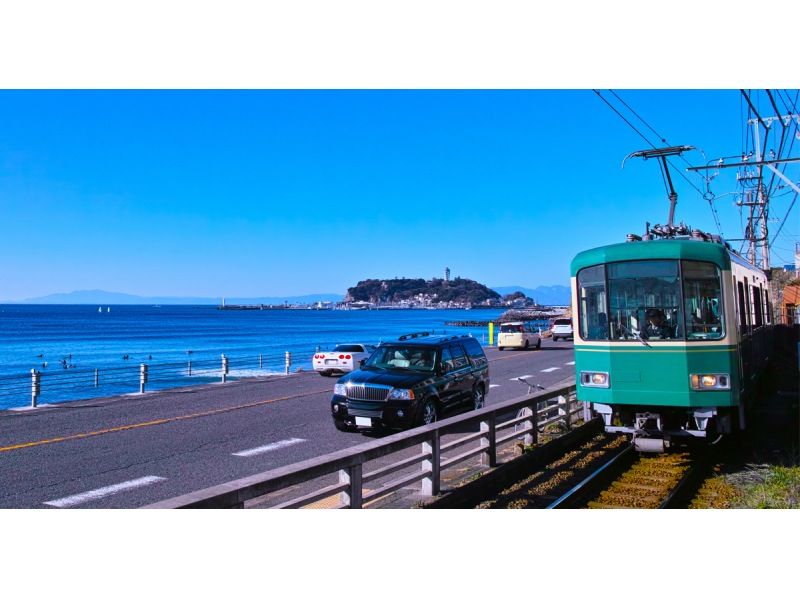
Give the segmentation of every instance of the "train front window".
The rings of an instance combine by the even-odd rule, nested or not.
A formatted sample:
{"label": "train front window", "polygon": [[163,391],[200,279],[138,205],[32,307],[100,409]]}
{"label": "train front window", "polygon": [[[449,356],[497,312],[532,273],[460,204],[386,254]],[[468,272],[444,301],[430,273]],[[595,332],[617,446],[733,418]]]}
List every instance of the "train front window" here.
{"label": "train front window", "polygon": [[579,332],[582,339],[589,340],[608,340],[609,331],[606,304],[605,279],[605,268],[601,265],[582,269],[577,276],[579,288],[580,307]]}
{"label": "train front window", "polygon": [[721,301],[721,290],[719,269],[713,264],[704,262],[682,261],[684,304],[686,318],[687,340],[713,340],[722,338],[724,334],[723,322],[724,318]]}
{"label": "train front window", "polygon": [[658,342],[684,339],[679,265],[677,260],[638,261],[611,263],[607,265],[608,290],[610,323],[610,339],[615,340],[628,340],[641,339]]}

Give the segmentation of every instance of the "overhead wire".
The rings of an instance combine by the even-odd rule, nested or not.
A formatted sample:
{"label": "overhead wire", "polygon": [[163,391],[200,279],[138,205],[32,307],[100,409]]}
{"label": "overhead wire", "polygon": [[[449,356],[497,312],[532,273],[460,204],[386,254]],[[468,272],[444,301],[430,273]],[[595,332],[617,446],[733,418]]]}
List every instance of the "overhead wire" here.
{"label": "overhead wire", "polygon": [[[635,131],[654,149],[657,149],[655,145],[646,137],[603,97],[597,90],[593,90],[597,95]],[[686,177],[681,170],[675,167],[669,159],[666,160],[682,178],[702,196],[703,192]],[[667,142],[651,127],[647,125],[665,144]],[[642,122],[646,122],[634,111],[629,106],[629,108]],[[691,165],[691,163],[681,156],[681,157],[687,164]],[[628,106],[624,101],[622,103]],[[609,90],[612,94],[613,90]],[[618,97],[617,94],[613,94]]]}
{"label": "overhead wire", "polygon": [[[721,236],[723,235],[721,226],[716,208],[713,204],[714,196],[710,191],[709,186],[710,179],[706,176],[698,172],[698,174],[703,180],[707,187],[707,191],[705,193],[691,183],[691,181],[679,170],[673,166],[674,169],[699,193],[709,204],[715,224]],[[613,90],[609,90],[621,103],[658,137],[663,144],[669,146],[670,144],[663,135],[659,133],[639,114]],[[679,158],[684,161],[687,165],[692,166],[691,162],[686,159],[683,155],[679,155]],[[670,165],[673,163],[667,160]],[[665,176],[662,171],[662,178]]]}
{"label": "overhead wire", "polygon": [[[800,90],[797,90],[796,95],[792,101],[787,89],[783,92],[776,90],[777,94],[790,116],[798,114],[796,103],[799,96],[800,98]],[[780,234],[792,210],[797,199],[798,194],[795,190],[795,195],[791,202],[777,231],[773,236],[771,244],[774,245]],[[794,143],[800,133],[800,127],[795,117],[789,120],[794,125],[795,133],[792,137],[787,154],[791,155]],[[784,174],[789,163],[784,163],[782,169],[781,173]],[[785,92],[786,100],[783,96]]]}

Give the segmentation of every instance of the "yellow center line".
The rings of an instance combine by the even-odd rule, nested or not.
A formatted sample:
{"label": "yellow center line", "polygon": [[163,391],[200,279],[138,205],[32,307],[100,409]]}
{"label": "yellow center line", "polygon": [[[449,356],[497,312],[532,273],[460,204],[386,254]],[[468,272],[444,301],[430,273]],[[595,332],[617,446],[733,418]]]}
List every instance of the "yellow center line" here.
{"label": "yellow center line", "polygon": [[67,436],[44,439],[7,446],[0,446],[0,452],[5,452],[38,446],[92,437],[112,433],[163,424],[183,420],[219,414],[273,403],[295,398],[300,398],[330,392],[326,390],[287,396],[239,405],[167,418],[142,422],[76,434]]}

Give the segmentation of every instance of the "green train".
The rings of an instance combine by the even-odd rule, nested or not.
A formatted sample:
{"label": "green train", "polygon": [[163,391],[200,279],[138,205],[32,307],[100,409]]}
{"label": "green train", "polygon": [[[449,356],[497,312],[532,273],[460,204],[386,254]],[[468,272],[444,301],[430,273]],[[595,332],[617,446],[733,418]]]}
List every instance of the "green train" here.
{"label": "green train", "polygon": [[746,425],[746,407],[753,399],[755,385],[767,362],[773,318],[770,304],[768,282],[764,272],[747,262],[721,239],[695,230],[679,237],[662,238],[648,232],[646,236],[628,235],[628,242],[596,248],[578,254],[571,263],[571,275],[576,376],[578,399],[592,403],[594,411],[603,417],[606,431],[630,434],[638,451],[657,451],[698,439],[709,443]]}

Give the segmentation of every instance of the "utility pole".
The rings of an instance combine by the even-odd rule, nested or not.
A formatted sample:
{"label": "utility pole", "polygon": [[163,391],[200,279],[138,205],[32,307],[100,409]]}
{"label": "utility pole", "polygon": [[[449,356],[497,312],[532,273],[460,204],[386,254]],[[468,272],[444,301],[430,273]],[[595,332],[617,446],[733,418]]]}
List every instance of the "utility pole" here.
{"label": "utility pole", "polygon": [[781,164],[800,161],[800,158],[772,159],[764,159],[761,148],[761,125],[766,130],[765,141],[772,127],[776,123],[786,127],[794,120],[800,124],[800,116],[796,114],[784,115],[762,118],[756,112],[757,118],[747,120],[748,124],[753,126],[754,156],[755,160],[750,160],[751,154],[742,157],[742,162],[725,164],[723,158],[712,165],[686,168],[688,171],[711,170],[726,168],[744,168],[744,172],[737,173],[737,180],[743,187],[751,181],[755,181],[755,188],[745,189],[743,200],[737,201],[736,205],[749,209],[748,222],[745,229],[744,239],[737,239],[747,242],[746,254],[748,261],[766,271],[770,270],[770,255],[768,231],[769,196],[763,181],[764,169],[768,169],[796,192],[800,192],[800,188],[776,167]]}

